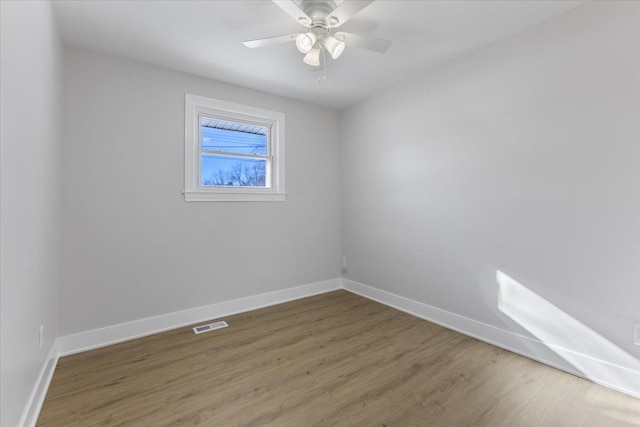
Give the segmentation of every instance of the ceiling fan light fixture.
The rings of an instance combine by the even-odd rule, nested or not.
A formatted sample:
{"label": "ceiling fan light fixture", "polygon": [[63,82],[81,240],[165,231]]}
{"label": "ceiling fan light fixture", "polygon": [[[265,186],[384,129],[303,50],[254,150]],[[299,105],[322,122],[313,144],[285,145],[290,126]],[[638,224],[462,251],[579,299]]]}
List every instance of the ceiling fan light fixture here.
{"label": "ceiling fan light fixture", "polygon": [[334,33],[334,29],[339,27],[376,0],[349,1],[345,0],[271,0],[300,25],[305,29],[289,34],[247,41],[243,42],[246,47],[254,48],[295,41],[296,47],[303,55],[303,62],[317,69],[324,69],[326,51],[334,61],[341,56],[348,42],[350,48],[358,48],[381,53],[386,52],[392,41],[338,31]]}
{"label": "ceiling fan light fixture", "polygon": [[298,50],[302,53],[308,54],[312,49],[317,39],[315,35],[311,31],[306,33],[302,33],[297,35],[296,40],[296,46]]}
{"label": "ceiling fan light fixture", "polygon": [[337,59],[343,52],[345,48],[345,44],[344,41],[341,41],[332,36],[330,36],[325,39],[324,44],[325,47],[330,54],[333,59]]}
{"label": "ceiling fan light fixture", "polygon": [[313,48],[307,53],[303,59],[303,61],[307,64],[311,66],[320,66],[320,48]]}

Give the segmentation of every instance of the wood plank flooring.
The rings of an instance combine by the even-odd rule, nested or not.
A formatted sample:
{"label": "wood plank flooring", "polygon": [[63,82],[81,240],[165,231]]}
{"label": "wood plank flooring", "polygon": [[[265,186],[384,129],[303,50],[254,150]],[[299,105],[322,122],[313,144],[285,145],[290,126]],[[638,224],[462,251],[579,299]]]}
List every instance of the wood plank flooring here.
{"label": "wood plank flooring", "polygon": [[37,425],[42,427],[59,426],[334,426],[640,426],[640,400],[625,395],[344,291],[338,291],[225,318],[230,327],[195,336],[190,328],[183,328],[63,358],[59,361]]}

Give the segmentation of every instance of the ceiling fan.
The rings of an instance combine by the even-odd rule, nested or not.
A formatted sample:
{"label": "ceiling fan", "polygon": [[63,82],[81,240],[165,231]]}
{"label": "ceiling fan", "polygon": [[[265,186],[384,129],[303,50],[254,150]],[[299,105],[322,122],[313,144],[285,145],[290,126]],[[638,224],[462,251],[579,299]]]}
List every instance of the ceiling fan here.
{"label": "ceiling fan", "polygon": [[339,6],[332,0],[303,0],[299,6],[292,0],[271,0],[307,30],[303,32],[247,41],[243,42],[245,46],[253,48],[294,41],[298,50],[305,55],[303,60],[306,64],[322,69],[325,55],[321,55],[323,47],[333,59],[338,58],[347,46],[383,53],[390,47],[392,41],[343,32],[332,32],[342,25],[375,0],[344,0]]}

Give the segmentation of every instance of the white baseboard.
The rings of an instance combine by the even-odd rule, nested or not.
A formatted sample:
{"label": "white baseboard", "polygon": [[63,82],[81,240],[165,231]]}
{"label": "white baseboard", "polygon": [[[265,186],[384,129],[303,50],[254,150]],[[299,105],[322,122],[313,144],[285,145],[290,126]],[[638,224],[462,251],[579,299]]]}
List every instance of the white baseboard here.
{"label": "white baseboard", "polygon": [[[419,302],[347,279],[342,279],[343,289],[399,310],[483,341],[594,382],[640,399],[640,372],[611,362],[545,343],[539,340],[512,332]],[[553,360],[551,351],[561,357],[568,356],[567,360],[580,360],[580,365],[591,367],[592,374],[585,373],[573,367],[568,363],[558,363]]]}
{"label": "white baseboard", "polygon": [[36,382],[28,400],[21,418],[18,424],[19,427],[34,427],[36,423],[45,398],[57,364],[58,356],[57,339],[53,345],[45,362],[42,367]]}
{"label": "white baseboard", "polygon": [[89,350],[157,333],[200,322],[249,311],[302,298],[324,293],[342,288],[342,278],[334,279],[281,290],[222,302],[214,304],[138,320],[60,337],[58,339],[59,356],[64,356]]}

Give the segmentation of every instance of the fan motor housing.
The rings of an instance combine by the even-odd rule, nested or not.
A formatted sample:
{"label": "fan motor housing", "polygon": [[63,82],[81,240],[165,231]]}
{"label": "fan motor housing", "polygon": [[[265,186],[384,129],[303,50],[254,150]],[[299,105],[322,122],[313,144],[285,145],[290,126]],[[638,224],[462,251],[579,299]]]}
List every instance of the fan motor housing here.
{"label": "fan motor housing", "polygon": [[326,19],[336,7],[336,3],[331,0],[303,0],[299,8],[304,11],[312,20],[309,27],[322,27],[327,28],[329,24]]}

